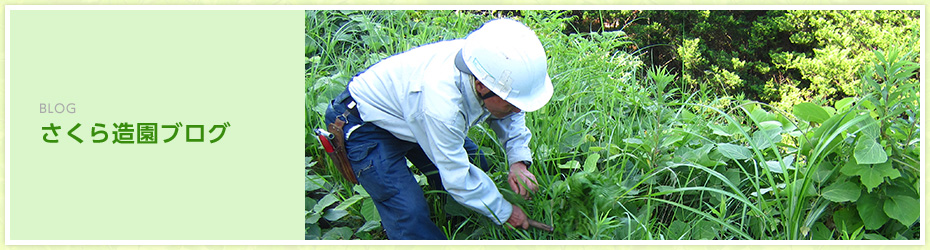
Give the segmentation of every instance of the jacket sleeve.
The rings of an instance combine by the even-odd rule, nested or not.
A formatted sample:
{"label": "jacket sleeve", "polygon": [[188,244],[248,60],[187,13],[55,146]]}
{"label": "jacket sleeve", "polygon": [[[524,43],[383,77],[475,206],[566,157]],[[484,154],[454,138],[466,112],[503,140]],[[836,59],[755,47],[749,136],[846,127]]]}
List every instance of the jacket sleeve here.
{"label": "jacket sleeve", "polygon": [[530,131],[525,124],[525,112],[519,112],[500,119],[489,118],[487,122],[489,126],[496,134],[499,140],[504,146],[508,159],[508,166],[521,161],[532,162],[532,153],[529,148],[529,143],[532,136]]}
{"label": "jacket sleeve", "polygon": [[467,154],[463,146],[466,134],[465,127],[465,119],[460,114],[440,115],[433,115],[428,112],[423,112],[412,116],[408,123],[418,143],[425,153],[438,168],[446,191],[459,203],[488,217],[498,224],[502,224],[508,220],[512,212],[512,205],[504,199],[493,182],[487,174],[469,162]]}

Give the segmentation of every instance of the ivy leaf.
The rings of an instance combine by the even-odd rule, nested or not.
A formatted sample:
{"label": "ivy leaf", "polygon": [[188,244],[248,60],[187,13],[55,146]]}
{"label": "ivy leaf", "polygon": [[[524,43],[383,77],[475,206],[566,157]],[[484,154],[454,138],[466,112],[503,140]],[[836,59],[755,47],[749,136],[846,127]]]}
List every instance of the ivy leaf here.
{"label": "ivy leaf", "polygon": [[870,194],[866,193],[861,196],[856,204],[857,206],[858,214],[864,223],[867,230],[874,230],[879,228],[885,224],[890,219],[882,209],[883,201],[875,194]]}
{"label": "ivy leaf", "polygon": [[884,182],[884,177],[888,177],[892,180],[901,176],[899,171],[892,168],[892,163],[888,162],[887,163],[871,165],[855,164],[848,164],[841,169],[841,173],[851,176],[860,176],[860,179],[863,185],[867,187],[869,194],[876,187]]}
{"label": "ivy leaf", "polygon": [[867,138],[863,138],[858,141],[854,152],[854,156],[858,164],[876,164],[883,163],[887,161],[887,156],[881,145],[877,143],[874,139]]}
{"label": "ivy leaf", "polygon": [[920,212],[920,205],[918,200],[910,196],[894,195],[885,201],[883,208],[885,213],[890,217],[900,222],[906,226],[910,226],[912,224],[919,218]]}
{"label": "ivy leaf", "polygon": [[727,143],[718,143],[717,146],[719,152],[724,156],[731,159],[736,160],[743,160],[748,159],[752,157],[752,155],[749,149],[745,147],[738,145]]}
{"label": "ivy leaf", "polygon": [[812,103],[806,102],[798,104],[793,107],[793,112],[796,117],[803,120],[813,122],[822,123],[827,120],[831,116],[820,106]]}
{"label": "ivy leaf", "polygon": [[847,161],[845,165],[840,169],[840,171],[843,175],[850,176],[856,176],[858,172],[861,167],[860,165],[855,163],[855,161]]}
{"label": "ivy leaf", "polygon": [[827,187],[823,191],[823,197],[834,202],[856,201],[859,197],[861,192],[858,185],[845,181],[837,181]]}

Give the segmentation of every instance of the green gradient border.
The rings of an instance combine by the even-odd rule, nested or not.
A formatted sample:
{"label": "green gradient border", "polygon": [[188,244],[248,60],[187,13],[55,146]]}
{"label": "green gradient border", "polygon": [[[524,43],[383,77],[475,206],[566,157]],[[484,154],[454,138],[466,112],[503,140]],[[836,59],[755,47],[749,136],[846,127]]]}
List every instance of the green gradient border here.
{"label": "green gradient border", "polygon": [[[318,246],[307,245],[303,246],[139,246],[28,246],[0,246],[0,249],[34,249],[38,247],[45,249],[161,249],[165,248],[178,249],[325,249],[401,249],[408,250],[431,249],[544,249],[642,249],[646,250],[659,249],[752,249],[773,250],[777,249],[848,250],[867,249],[871,250],[892,249],[927,249],[927,246],[893,246],[859,245],[797,246],[789,245],[762,246],[728,245],[700,245],[640,246],[617,245],[533,245],[529,242],[525,245],[515,242],[521,245],[487,246],[465,245],[431,246],[418,245],[408,246],[380,245],[376,246],[356,245]],[[205,1],[170,0],[166,1],[130,1],[110,0],[90,1],[58,0],[34,1],[6,1],[0,5],[19,5],[56,4],[67,5],[71,4],[114,5],[124,4],[177,5],[272,5],[375,5],[380,4],[403,5],[433,4],[450,5],[458,5],[460,1],[448,0],[430,1],[420,0],[378,1],[374,0],[362,1],[300,1],[256,0],[229,1],[225,0]],[[628,4],[649,5],[710,5],[733,4],[737,8],[741,5],[757,5],[761,4],[774,5],[804,4],[815,5],[867,5],[872,4],[899,5],[926,5],[929,1],[885,1],[881,2],[873,0],[841,1],[803,1],[799,0],[783,1],[768,1],[760,2],[743,0],[743,1],[705,0],[687,1],[652,1],[636,0],[624,2]],[[563,1],[553,0],[531,1],[527,0],[483,0],[470,2],[470,4],[548,5],[567,4]],[[604,0],[594,1],[571,1],[574,6],[589,5],[608,5],[617,2]],[[0,103],[0,113],[3,109],[4,103]],[[922,48],[922,55],[926,55],[926,49]],[[604,6],[592,6],[592,8],[604,8]],[[927,23],[924,18],[924,30]],[[334,8],[340,8],[340,6],[330,6]],[[483,6],[487,8],[493,8],[493,6]],[[925,61],[923,69],[927,69]],[[922,91],[925,84],[921,83]],[[617,241],[618,245],[623,241]],[[922,111],[926,112],[925,106]]]}

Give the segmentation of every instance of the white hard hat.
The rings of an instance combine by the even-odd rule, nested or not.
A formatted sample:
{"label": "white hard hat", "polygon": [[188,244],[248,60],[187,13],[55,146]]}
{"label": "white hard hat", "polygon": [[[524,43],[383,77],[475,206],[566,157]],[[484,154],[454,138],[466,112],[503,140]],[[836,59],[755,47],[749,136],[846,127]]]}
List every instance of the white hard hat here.
{"label": "white hard hat", "polygon": [[533,31],[521,23],[510,19],[498,19],[487,22],[483,26],[466,37],[464,45],[456,59],[456,66],[461,70],[473,75],[498,96],[520,109],[527,112],[538,110],[550,100],[553,92],[553,86],[547,72],[547,58],[541,43]]}

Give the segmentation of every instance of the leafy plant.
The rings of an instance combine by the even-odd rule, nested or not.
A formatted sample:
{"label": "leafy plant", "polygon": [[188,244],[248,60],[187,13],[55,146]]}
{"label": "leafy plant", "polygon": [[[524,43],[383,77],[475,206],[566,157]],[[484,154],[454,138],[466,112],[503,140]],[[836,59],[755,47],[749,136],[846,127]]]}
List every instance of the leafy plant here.
{"label": "leafy plant", "polygon": [[[908,44],[916,37],[914,11],[604,11],[307,11],[306,77],[307,123],[307,239],[385,239],[374,204],[361,187],[340,179],[309,130],[319,127],[329,98],[342,91],[352,76],[384,57],[430,42],[462,37],[485,21],[504,16],[520,20],[536,31],[547,52],[555,92],[547,106],[528,114],[526,123],[534,135],[530,145],[535,157],[530,170],[536,175],[540,190],[526,201],[516,195],[505,185],[507,162],[504,148],[490,127],[479,125],[468,131],[494,168],[488,173],[508,200],[524,209],[530,218],[555,226],[555,232],[506,229],[448,199],[444,191],[432,191],[422,182],[434,220],[450,239],[667,240],[911,240],[919,238],[920,112],[917,47]],[[839,29],[852,35],[843,36],[830,33]],[[887,28],[889,34],[874,33]]]}

